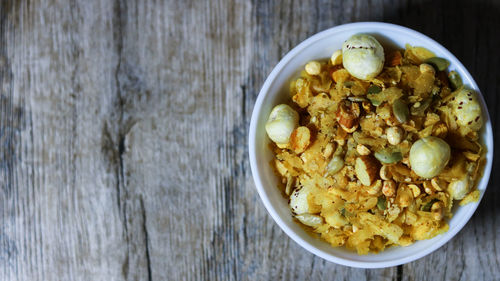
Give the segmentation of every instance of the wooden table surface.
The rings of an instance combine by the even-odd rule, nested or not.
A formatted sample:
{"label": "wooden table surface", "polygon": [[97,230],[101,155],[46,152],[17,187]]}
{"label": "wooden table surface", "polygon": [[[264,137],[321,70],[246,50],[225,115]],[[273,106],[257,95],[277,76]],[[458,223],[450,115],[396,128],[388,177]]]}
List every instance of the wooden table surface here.
{"label": "wooden table surface", "polygon": [[[35,1],[1,0],[0,10],[0,280],[494,280],[500,280],[500,198],[499,148],[489,187],[475,215],[456,237],[437,251],[419,260],[402,266],[374,270],[354,269],[327,262],[307,252],[285,235],[266,211],[257,194],[249,167],[247,141],[250,116],[259,90],[270,71],[289,50],[311,35],[336,25],[357,21],[384,21],[408,26],[429,35],[453,52],[472,73],[485,96],[494,126],[500,121],[498,93],[500,89],[500,1],[360,1],[249,1],[233,0],[199,1],[119,0],[113,1],[39,0]],[[497,145],[500,137],[495,129]]]}

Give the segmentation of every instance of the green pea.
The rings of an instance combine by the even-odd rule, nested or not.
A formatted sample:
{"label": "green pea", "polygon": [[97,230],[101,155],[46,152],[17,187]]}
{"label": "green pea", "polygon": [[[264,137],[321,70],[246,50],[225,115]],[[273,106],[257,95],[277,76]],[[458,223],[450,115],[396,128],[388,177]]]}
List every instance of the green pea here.
{"label": "green pea", "polygon": [[367,97],[374,106],[378,106],[384,101],[376,95],[382,91],[382,88],[376,85],[371,85],[367,90]]}
{"label": "green pea", "polygon": [[374,97],[370,97],[369,99],[373,106],[379,106],[382,102],[382,101]]}
{"label": "green pea", "polygon": [[356,102],[361,102],[366,101],[366,98],[357,96],[351,96],[347,98],[349,101]]}
{"label": "green pea", "polygon": [[398,151],[393,151],[390,149],[384,149],[374,153],[375,158],[384,164],[390,164],[398,162],[402,160],[402,153]]}
{"label": "green pea", "polygon": [[423,61],[433,66],[436,70],[440,71],[444,71],[445,70],[449,67],[450,63],[449,61],[443,58],[439,57],[433,57]]}
{"label": "green pea", "polygon": [[378,197],[377,206],[380,210],[385,210],[386,208],[386,197],[383,195],[382,195]]}
{"label": "green pea", "polygon": [[426,99],[422,101],[420,106],[418,107],[411,107],[411,115],[416,116],[423,116],[425,112],[425,110],[429,108],[429,107],[435,98],[436,99],[440,96],[438,95],[433,95],[433,96]]}
{"label": "green pea", "polygon": [[350,87],[354,86],[355,82],[353,81],[346,81],[343,83],[343,87],[344,86],[348,88],[352,88]]}
{"label": "green pea", "polygon": [[327,168],[326,176],[332,175],[335,174],[342,169],[344,165],[344,161],[342,157],[337,155],[336,154],[328,164],[326,170]]}
{"label": "green pea", "polygon": [[432,200],[423,206],[421,210],[427,212],[429,212],[430,211],[433,204],[437,202],[439,202],[439,200],[437,199],[432,199]]}
{"label": "green pea", "polygon": [[399,122],[404,123],[408,120],[409,116],[409,111],[408,106],[400,99],[398,99],[394,101],[393,106],[393,112],[396,118]]}
{"label": "green pea", "polygon": [[378,87],[380,86],[375,85],[371,85],[367,90],[367,94],[374,94],[378,93],[382,91],[382,88]]}
{"label": "green pea", "polygon": [[461,78],[459,74],[455,71],[451,71],[448,76],[449,80],[453,90],[455,90],[463,86],[463,83]]}

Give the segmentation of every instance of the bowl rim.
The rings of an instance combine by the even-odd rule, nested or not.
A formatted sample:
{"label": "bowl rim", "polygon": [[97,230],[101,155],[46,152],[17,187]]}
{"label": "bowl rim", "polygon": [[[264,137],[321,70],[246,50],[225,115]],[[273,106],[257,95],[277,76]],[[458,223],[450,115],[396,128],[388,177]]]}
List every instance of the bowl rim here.
{"label": "bowl rim", "polygon": [[[324,30],[309,37],[296,46],[285,55],[273,69],[266,79],[259,93],[253,109],[249,130],[248,142],[250,165],[255,185],[259,195],[267,211],[282,230],[293,240],[308,251],[328,261],[347,266],[361,268],[382,268],[404,264],[418,259],[429,254],[438,249],[454,237],[465,225],[470,219],[480,203],[488,185],[493,161],[493,134],[490,116],[483,96],[476,82],[461,62],[449,51],[443,46],[431,38],[415,30],[402,26],[394,24],[382,22],[354,22],[340,25]],[[486,163],[482,176],[487,178],[479,200],[470,204],[474,204],[464,216],[453,229],[444,233],[442,239],[437,240],[436,243],[421,251],[397,260],[390,260],[370,262],[364,261],[355,261],[335,256],[320,249],[301,238],[296,232],[287,226],[271,203],[267,194],[257,167],[256,152],[256,139],[257,121],[263,104],[264,98],[269,91],[270,86],[276,78],[278,74],[295,56],[314,43],[327,37],[335,33],[349,31],[357,31],[362,32],[362,28],[369,28],[370,29],[379,28],[387,30],[395,30],[406,33],[416,38],[429,41],[438,46],[445,57],[451,59],[455,67],[465,74],[471,83],[471,88],[475,89],[479,94],[479,98],[483,106],[486,110],[485,114],[487,118],[484,127],[486,135],[484,143],[488,150],[486,154]]]}

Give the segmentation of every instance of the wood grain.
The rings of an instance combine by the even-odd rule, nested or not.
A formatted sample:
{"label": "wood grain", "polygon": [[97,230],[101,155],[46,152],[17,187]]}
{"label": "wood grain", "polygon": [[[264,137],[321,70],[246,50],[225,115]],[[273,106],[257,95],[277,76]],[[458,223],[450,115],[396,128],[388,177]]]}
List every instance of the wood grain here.
{"label": "wood grain", "polygon": [[[274,66],[289,50],[314,33],[339,24],[355,21],[382,21],[398,23],[424,32],[451,50],[472,73],[486,98],[494,126],[500,121],[497,111],[500,105],[496,95],[500,90],[499,53],[500,1],[434,1],[261,1],[225,0],[207,1],[105,0],[101,1],[49,0],[26,1],[4,0],[0,7],[0,280],[431,280],[500,280],[500,207],[499,174],[494,172],[484,199],[474,217],[453,240],[432,254],[403,266],[376,270],[354,269],[327,262],[307,252],[286,236],[267,213],[256,192],[249,168],[247,142],[250,117],[259,89]],[[495,151],[495,171],[499,166],[499,152]],[[495,129],[496,144],[500,137]]]}

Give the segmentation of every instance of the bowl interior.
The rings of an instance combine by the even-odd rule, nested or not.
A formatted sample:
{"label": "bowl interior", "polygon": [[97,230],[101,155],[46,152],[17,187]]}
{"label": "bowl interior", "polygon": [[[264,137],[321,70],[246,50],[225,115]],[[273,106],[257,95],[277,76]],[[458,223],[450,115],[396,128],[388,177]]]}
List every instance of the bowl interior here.
{"label": "bowl interior", "polygon": [[[269,140],[265,132],[265,123],[273,106],[290,100],[288,89],[290,80],[296,77],[307,62],[314,59],[322,59],[329,58],[334,51],[341,48],[342,43],[350,36],[357,33],[367,33],[376,37],[384,47],[394,47],[403,48],[407,43],[416,46],[423,46],[434,52],[438,56],[446,58],[451,62],[450,70],[456,70],[463,78],[464,84],[480,93],[478,86],[464,67],[449,51],[431,39],[415,31],[395,25],[382,23],[355,23],[335,27],[319,33],[303,42],[287,54],[274,69],[266,81],[258,97],[252,117],[249,140],[250,159],[253,176],[260,196],[267,210],[278,224],[292,239],[311,252],[332,262],[355,267],[371,268],[392,266],[405,263],[419,258],[437,249],[454,236],[465,224],[473,214],[479,202],[466,205],[457,209],[453,217],[449,222],[450,228],[448,232],[429,240],[419,241],[407,247],[394,247],[378,254],[358,255],[354,252],[341,248],[334,248],[325,242],[312,236],[304,231],[293,219],[286,200],[281,194],[277,187],[277,179],[269,164],[273,157],[272,152],[268,149]],[[493,144],[491,124],[483,98],[481,97],[486,122],[483,128],[481,137],[488,149],[487,156],[487,164],[482,178],[478,187],[484,193],[490,175],[493,153]]]}

